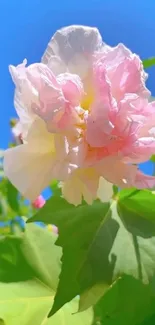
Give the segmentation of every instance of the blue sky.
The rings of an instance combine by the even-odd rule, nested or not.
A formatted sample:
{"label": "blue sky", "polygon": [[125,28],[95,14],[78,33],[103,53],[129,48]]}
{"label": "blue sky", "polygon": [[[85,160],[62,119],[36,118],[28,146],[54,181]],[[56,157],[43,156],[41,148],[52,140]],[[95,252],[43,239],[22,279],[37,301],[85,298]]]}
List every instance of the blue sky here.
{"label": "blue sky", "polygon": [[[13,64],[15,65],[27,58],[29,63],[38,62],[50,38],[55,31],[63,26],[74,24],[82,24],[98,27],[105,41],[111,45],[115,45],[119,42],[123,42],[126,45],[133,51],[137,53],[143,58],[155,55],[155,0],[146,1],[142,0],[76,0],[73,1],[67,0],[54,1],[49,0],[0,0],[0,41],[1,46],[0,57],[1,66],[0,79],[1,113],[0,142],[0,148],[6,148],[10,138],[9,119],[15,116],[13,104],[13,85],[8,70],[8,65]],[[148,88],[155,94],[155,68],[152,68],[149,72]],[[151,173],[150,165],[144,166],[147,173]]]}

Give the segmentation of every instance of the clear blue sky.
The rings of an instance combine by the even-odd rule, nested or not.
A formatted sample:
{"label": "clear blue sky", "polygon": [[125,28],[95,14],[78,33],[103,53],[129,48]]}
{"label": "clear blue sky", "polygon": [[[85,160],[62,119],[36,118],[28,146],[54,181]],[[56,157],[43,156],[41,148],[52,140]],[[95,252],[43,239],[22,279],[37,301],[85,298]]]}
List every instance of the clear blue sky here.
{"label": "clear blue sky", "polygon": [[[21,62],[24,58],[28,58],[28,63],[38,62],[50,38],[55,31],[63,26],[74,24],[83,24],[98,27],[105,41],[111,45],[115,45],[119,42],[123,42],[133,51],[137,53],[143,58],[155,55],[155,0],[88,0],[59,0],[0,0],[0,60],[1,64],[0,79],[1,113],[0,140],[0,148],[6,148],[10,138],[9,121],[10,117],[15,117],[15,112],[13,106],[13,85],[8,70],[8,65],[13,64],[15,65]],[[155,94],[155,70],[153,67],[149,72],[150,75],[148,85],[153,94]],[[150,165],[146,165],[145,171],[150,173]]]}

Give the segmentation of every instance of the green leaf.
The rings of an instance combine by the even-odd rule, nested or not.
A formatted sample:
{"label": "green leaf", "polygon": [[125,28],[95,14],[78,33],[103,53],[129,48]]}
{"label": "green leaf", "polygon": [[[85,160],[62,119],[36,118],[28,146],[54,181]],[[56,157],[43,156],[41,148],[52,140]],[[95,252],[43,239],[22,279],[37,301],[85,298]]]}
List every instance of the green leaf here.
{"label": "green leaf", "polygon": [[143,60],[143,65],[144,69],[150,68],[151,67],[155,65],[155,57],[153,57]]}
{"label": "green leaf", "polygon": [[21,242],[21,238],[17,237],[7,236],[9,237],[5,237],[1,238],[0,243],[0,281],[5,282],[19,281],[23,281],[29,279],[33,276],[35,276],[35,274],[31,267],[28,264],[24,258],[21,252],[20,248]]}
{"label": "green leaf", "polygon": [[[134,219],[134,225],[136,220],[141,222],[136,226],[139,228],[144,224],[145,220],[149,220],[154,223],[155,223],[155,194],[152,192],[148,190],[127,189],[125,190],[121,190],[119,193],[118,204],[118,208],[120,216],[125,215],[126,217],[127,218],[131,220]],[[140,217],[143,219],[139,220],[139,218]],[[150,223],[150,228],[152,224],[153,223]]]}
{"label": "green leaf", "polygon": [[92,319],[92,313],[90,310],[81,314],[72,315],[72,313],[75,313],[77,309],[78,301],[77,299],[63,307],[58,313],[49,319],[47,317],[53,298],[55,293],[51,289],[47,287],[41,282],[35,279],[24,282],[10,283],[0,283],[0,316],[6,325],[15,325],[19,324],[26,325],[72,325],[72,324],[79,325],[91,325]]}
{"label": "green leaf", "polygon": [[[91,260],[88,261],[89,246],[91,245],[95,235],[98,231],[99,225],[103,222],[106,215],[110,213],[109,204],[103,204],[98,201],[91,206],[85,204],[78,207],[71,205],[61,197],[53,197],[48,200],[44,207],[32,218],[26,222],[37,221],[43,221],[48,224],[52,223],[58,226],[60,235],[57,241],[57,245],[64,247],[62,262],[62,272],[60,278],[60,285],[58,286],[58,290],[54,306],[54,312],[55,312],[74,297],[82,292],[80,288],[85,289],[90,285],[93,284]],[[99,270],[98,279],[100,279],[103,268]],[[80,273],[83,273],[79,283],[77,279]],[[108,280],[109,276],[106,269],[106,280]],[[69,281],[70,285],[69,288],[66,281]]]}
{"label": "green leaf", "polygon": [[151,160],[154,164],[155,162],[155,155],[152,155],[150,159],[150,162]]}
{"label": "green leaf", "polygon": [[8,202],[10,206],[12,209],[13,210],[18,213],[19,213],[19,204],[18,195],[18,191],[12,184],[12,183],[7,180],[6,186],[7,196]]}
{"label": "green leaf", "polygon": [[24,233],[23,239],[20,244],[20,248],[23,255],[25,259],[29,265],[33,270],[39,279],[45,283],[49,287],[56,291],[58,283],[59,275],[61,267],[60,258],[61,260],[62,251],[60,247],[55,246],[55,242],[58,236],[54,234],[45,229],[43,229],[33,224],[29,224],[26,228],[25,235]]}
{"label": "green leaf", "polygon": [[113,185],[113,192],[115,197],[118,193],[119,191],[119,190],[117,186],[115,185]]}
{"label": "green leaf", "polygon": [[145,322],[143,322],[139,325],[154,325],[155,323],[155,312],[151,317],[147,317],[144,321]]}
{"label": "green leaf", "polygon": [[122,325],[126,324],[127,325],[135,325],[139,324],[154,313],[155,297],[152,292],[151,286],[145,286],[139,281],[129,276],[125,276],[118,280],[107,292],[100,300],[95,307],[95,319],[100,321],[105,325],[117,324]]}
{"label": "green leaf", "polygon": [[109,288],[109,285],[107,285],[103,283],[97,283],[97,284],[87,290],[81,295],[79,305],[79,310],[80,312],[85,310],[89,308],[91,306],[95,306],[99,299],[99,297],[100,299]]}
{"label": "green leaf", "polygon": [[0,178],[3,177],[4,177],[4,172],[1,168],[0,170]]}
{"label": "green leaf", "polygon": [[55,180],[51,183],[50,187],[52,191],[52,194],[55,196],[61,196],[61,189],[59,185],[59,182]]}
{"label": "green leaf", "polygon": [[6,325],[6,324],[3,319],[0,319],[0,325]]}
{"label": "green leaf", "polygon": [[53,196],[48,200],[47,200],[45,205],[44,205],[42,209],[39,210],[40,213],[38,213],[31,218],[27,220],[27,223],[37,221],[41,221],[47,224],[50,224],[51,222],[51,218],[55,217],[53,218],[56,220],[61,220],[61,215],[63,215],[74,211],[75,207],[75,206],[68,203],[67,201],[60,197],[54,196]]}
{"label": "green leaf", "polygon": [[[85,205],[74,207],[61,198],[50,199],[46,205],[28,222],[37,220],[55,224],[59,229],[59,237],[57,241],[57,245],[63,246],[62,268],[59,285],[51,314],[53,314],[67,302],[77,295],[82,293],[89,288],[89,289],[99,282],[110,286],[115,281],[123,274],[127,274],[141,280],[145,283],[149,283],[150,278],[154,275],[155,269],[155,195],[148,191],[141,191],[132,189],[119,192],[118,201],[113,201],[111,205],[102,203],[97,201],[91,206]],[[70,285],[68,289],[68,282]]]}
{"label": "green leaf", "polygon": [[2,213],[0,213],[2,217],[1,219],[3,220],[7,219],[9,207],[8,206],[5,196],[0,193],[0,208],[1,206],[0,211]]}
{"label": "green leaf", "polygon": [[[26,325],[71,325],[74,323],[78,325],[91,325],[93,315],[91,309],[81,314],[72,315],[72,313],[76,313],[78,306],[78,298],[65,306],[55,315],[49,319],[47,317],[54,297],[58,281],[58,276],[60,272],[60,266],[61,248],[54,245],[56,239],[55,235],[35,225],[27,225],[26,231],[22,239],[18,240],[7,238],[0,243],[0,246],[3,242],[3,250],[1,248],[0,257],[2,252],[2,250],[8,264],[3,267],[3,274],[5,270],[5,277],[6,283],[0,281],[0,317],[4,322],[5,325],[15,325],[19,324]],[[16,272],[16,279],[14,276],[11,283],[7,283],[13,268]],[[21,279],[21,273],[23,273],[23,269],[25,269],[25,277],[23,282]],[[16,253],[13,259],[12,246]],[[0,262],[0,271],[3,265]],[[6,249],[9,242],[10,248]]]}

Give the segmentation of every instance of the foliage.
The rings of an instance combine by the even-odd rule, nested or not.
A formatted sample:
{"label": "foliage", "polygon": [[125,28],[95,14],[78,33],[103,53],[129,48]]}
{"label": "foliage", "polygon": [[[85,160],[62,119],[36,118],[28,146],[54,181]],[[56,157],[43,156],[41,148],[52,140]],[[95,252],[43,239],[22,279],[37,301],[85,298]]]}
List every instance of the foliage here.
{"label": "foliage", "polygon": [[20,238],[16,237],[7,237],[0,242],[1,261],[0,272],[0,317],[6,325],[24,324],[29,325],[34,324],[38,325],[45,324],[49,325],[56,324],[72,324],[72,320],[76,324],[91,324],[92,316],[92,311],[90,310],[81,314],[71,315],[77,311],[78,300],[77,298],[58,312],[55,316],[49,319],[47,317],[57,287],[58,277],[60,270],[60,266],[61,249],[54,245],[55,239],[55,235],[35,225],[27,225],[25,232]]}
{"label": "foliage", "polygon": [[144,69],[150,68],[151,67],[155,65],[155,57],[153,57],[143,60],[143,65]]}
{"label": "foliage", "polygon": [[[62,266],[59,284],[51,314],[53,314],[67,302],[74,298],[78,294],[82,294],[87,290],[93,290],[94,285],[101,283],[102,287],[102,294],[104,294],[124,274],[130,275],[148,285],[154,276],[155,270],[155,265],[154,261],[155,255],[155,196],[152,192],[145,190],[142,191],[133,189],[120,191],[116,198],[110,203],[101,203],[97,201],[91,206],[83,205],[76,208],[70,205],[62,198],[58,198],[52,197],[40,211],[31,219],[28,222],[37,220],[47,222],[55,223],[59,229],[59,237],[56,243],[63,248]],[[85,294],[85,298],[80,302],[80,310],[83,310],[94,304],[94,298],[90,299],[91,296]],[[95,299],[96,303],[98,293],[96,290]],[[72,286],[67,288],[68,280]],[[55,211],[55,202],[57,207],[57,211]],[[101,293],[99,289],[99,298],[101,297]]]}

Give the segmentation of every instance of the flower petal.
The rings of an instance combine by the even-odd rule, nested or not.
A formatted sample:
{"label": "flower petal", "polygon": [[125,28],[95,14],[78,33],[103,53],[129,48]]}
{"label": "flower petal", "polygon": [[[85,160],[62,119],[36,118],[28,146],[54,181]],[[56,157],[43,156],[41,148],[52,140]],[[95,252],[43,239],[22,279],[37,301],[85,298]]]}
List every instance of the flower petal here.
{"label": "flower petal", "polygon": [[81,80],[78,75],[67,73],[63,73],[65,74],[60,74],[57,79],[61,86],[63,94],[66,100],[69,101],[70,104],[74,106],[78,106],[80,103],[81,99],[84,94],[83,86]]}
{"label": "flower petal", "polygon": [[[96,60],[102,60],[102,61],[107,67],[112,68],[119,64],[126,58],[131,58],[129,57],[133,54],[132,53],[124,44],[120,43],[117,46],[113,47],[103,48],[101,52],[96,54]],[[106,52],[105,50],[106,49]]]}
{"label": "flower petal", "polygon": [[103,44],[101,36],[97,28],[95,28],[84,26],[78,26],[74,25],[67,27],[63,28],[57,31],[51,39],[45,52],[42,58],[42,62],[46,64],[53,70],[53,66],[52,62],[57,56],[62,64],[68,69],[62,72],[68,71],[72,73],[77,74],[82,78],[85,77],[89,68],[90,60],[95,51],[100,50]]}
{"label": "flower petal", "polygon": [[43,154],[32,150],[36,148],[31,147],[27,144],[23,144],[11,149],[6,150],[4,156],[4,172],[14,186],[21,192],[23,196],[32,201],[34,201],[40,194],[44,188],[48,186],[52,178],[52,171],[53,157],[51,153]]}
{"label": "flower petal", "polygon": [[143,97],[148,97],[150,96],[150,92],[148,90],[145,86],[145,77],[142,64],[139,57],[133,54],[132,54],[130,58],[125,58],[118,66],[113,68],[113,71],[111,68],[108,74],[110,80],[112,80],[112,92],[114,97],[118,100],[119,100],[124,97],[124,94],[129,93],[136,93]]}
{"label": "flower petal", "polygon": [[37,117],[32,124],[30,128],[26,138],[25,137],[25,142],[31,144],[31,145],[33,148],[34,152],[41,153],[48,153],[50,152],[55,153],[55,141],[57,137],[47,131],[46,125],[44,121],[38,117]]}
{"label": "flower petal", "polygon": [[82,192],[80,188],[81,187],[80,180],[79,182],[78,178],[73,179],[72,177],[62,184],[62,194],[65,199],[71,204],[74,204],[76,206],[80,204],[81,204],[82,200]]}
{"label": "flower petal", "polygon": [[99,183],[99,187],[97,193],[97,197],[103,202],[109,202],[113,195],[113,184],[109,182],[102,177],[100,177]]}
{"label": "flower petal", "polygon": [[82,201],[82,197],[88,204],[92,204],[94,199],[96,199],[97,192],[99,180],[99,175],[95,169],[93,168],[80,168],[76,170],[75,170],[68,179],[69,180],[65,181],[62,187],[62,193],[65,199],[72,204],[77,205],[79,205]]}
{"label": "flower petal", "polygon": [[45,205],[46,201],[42,195],[39,195],[35,201],[33,202],[32,203],[33,207],[37,209],[40,209]]}
{"label": "flower petal", "polygon": [[106,75],[105,69],[102,69],[102,66],[96,65],[94,71],[94,85],[96,92],[96,99],[93,104],[91,108],[90,114],[88,116],[87,123],[86,138],[88,143],[93,147],[102,147],[107,143],[109,135],[113,131],[114,126],[112,122],[115,118],[117,111],[117,104],[111,94],[110,85],[109,81]]}
{"label": "flower petal", "polygon": [[123,152],[124,156],[123,161],[129,162],[132,163],[132,164],[145,162],[150,159],[150,157],[154,154],[155,150],[155,137],[151,137],[147,136],[149,137],[140,138],[132,144],[128,146],[127,145],[125,149]]}
{"label": "flower petal", "polygon": [[141,189],[154,188],[155,186],[155,176],[151,176],[143,174],[142,172],[138,170],[136,176],[133,186],[134,186],[139,189]]}
{"label": "flower petal", "polygon": [[98,164],[97,169],[101,176],[111,183],[118,186],[118,187],[123,188],[132,187],[136,174],[137,170],[137,166],[135,166],[123,163],[119,158],[118,156],[109,156],[105,158]]}
{"label": "flower petal", "polygon": [[[30,98],[31,100],[29,93],[30,88],[26,82],[23,83],[25,76],[25,66],[27,62],[25,59],[22,64],[21,64],[16,67],[9,65],[9,70],[16,87],[14,95],[14,105],[17,113],[19,117],[21,126],[22,134],[23,138],[27,133],[29,128],[34,120],[35,116],[31,109],[30,104]],[[24,95],[23,92],[23,88],[24,90]]]}
{"label": "flower petal", "polygon": [[[28,143],[33,152],[39,153],[43,155],[51,154],[53,158],[53,164],[51,165],[52,173],[54,179],[63,180],[67,178],[70,173],[77,167],[76,165],[71,163],[69,157],[69,151],[67,139],[63,135],[59,134],[53,134],[49,132],[47,130],[45,122],[39,118],[37,118],[32,125],[26,138],[26,143]],[[45,172],[46,174],[46,169]]]}
{"label": "flower petal", "polygon": [[13,79],[16,85],[16,93],[17,112],[20,118],[20,121],[22,125],[30,126],[31,122],[35,119],[36,115],[40,117],[46,122],[48,130],[55,133],[60,132],[65,129],[70,129],[75,124],[80,123],[80,119],[76,108],[79,104],[84,93],[82,83],[79,76],[68,73],[61,74],[56,78],[50,69],[44,63],[38,63],[25,67],[26,61],[16,67],[10,65],[10,70]]}
{"label": "flower petal", "polygon": [[119,44],[115,47],[112,47],[107,50],[109,51],[103,52],[98,55],[97,52],[96,58],[105,68],[109,79],[111,83],[112,94],[118,101],[123,98],[126,93],[137,93],[143,97],[149,98],[150,94],[149,90],[145,87],[145,82],[148,76],[145,72],[143,68],[142,62],[138,56],[134,54],[127,48],[123,44]]}
{"label": "flower petal", "polygon": [[48,186],[52,179],[62,179],[58,177],[64,178],[68,172],[69,167],[68,161],[64,162],[64,158],[68,155],[67,149],[65,146],[65,138],[59,135],[54,135],[48,132],[44,121],[38,118],[32,124],[25,141],[26,143],[11,149],[6,150],[4,156],[4,170],[5,174],[19,191],[27,198],[34,201],[44,188]]}

